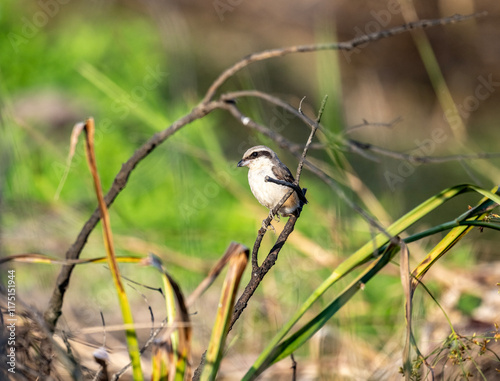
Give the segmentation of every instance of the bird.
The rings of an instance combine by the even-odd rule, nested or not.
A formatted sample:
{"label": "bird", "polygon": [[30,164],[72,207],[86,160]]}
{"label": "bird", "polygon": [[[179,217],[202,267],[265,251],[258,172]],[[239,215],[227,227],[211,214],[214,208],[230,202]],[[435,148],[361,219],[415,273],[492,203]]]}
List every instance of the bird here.
{"label": "bird", "polygon": [[[259,145],[248,149],[244,154],[242,159],[238,162],[237,167],[249,167],[248,178],[251,191],[260,204],[268,208],[271,212],[278,203],[287,193],[290,189],[290,187],[274,183],[267,180],[270,178],[290,183],[294,183],[294,178],[287,166],[280,161],[276,153],[268,147],[263,145]],[[297,186],[294,191],[277,212],[286,218],[302,208],[302,206],[308,202],[300,188]]]}

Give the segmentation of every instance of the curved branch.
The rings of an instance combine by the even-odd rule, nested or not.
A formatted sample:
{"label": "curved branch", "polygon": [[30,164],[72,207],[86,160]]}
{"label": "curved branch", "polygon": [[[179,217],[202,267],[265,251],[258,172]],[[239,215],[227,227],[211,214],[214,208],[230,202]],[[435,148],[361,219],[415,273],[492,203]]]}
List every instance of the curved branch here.
{"label": "curved branch", "polygon": [[398,123],[402,121],[402,117],[398,115],[398,117],[387,123],[373,122],[369,122],[365,119],[363,119],[363,123],[349,127],[344,130],[344,134],[349,134],[355,130],[366,127],[379,127],[392,128]]}
{"label": "curved branch", "polygon": [[[346,146],[354,152],[360,153],[361,152],[372,152],[379,155],[420,164],[437,163],[442,163],[451,161],[470,160],[488,159],[500,157],[500,153],[489,153],[467,154],[462,155],[436,156],[419,156],[390,150],[370,144],[351,139],[347,139],[346,142]],[[418,151],[418,148],[414,149]]]}
{"label": "curved branch", "polygon": [[[275,244],[260,266],[253,268],[251,278],[245,289],[235,305],[234,308],[229,330],[231,330],[234,324],[242,314],[252,296],[265,276],[277,261],[278,255],[289,236],[293,231],[298,215],[291,214],[285,226],[279,236]],[[265,230],[260,229],[253,250],[255,252],[259,250],[260,244],[265,233]],[[257,257],[252,252],[252,258]]]}
{"label": "curved branch", "polygon": [[[207,104],[199,105],[193,109],[190,113],[179,119],[166,129],[155,134],[145,143],[124,163],[116,176],[110,189],[104,197],[105,203],[109,207],[120,193],[125,187],[131,173],[141,160],[147,156],[159,145],[180,129],[193,121],[201,118],[221,106],[221,102],[210,102]],[[75,265],[66,265],[62,267],[57,279],[55,288],[52,294],[47,308],[44,314],[44,319],[50,332],[54,332],[57,321],[61,313],[64,295],[68,287],[70,277]],[[96,209],[84,225],[77,237],[75,241],[67,251],[65,255],[66,260],[77,259],[86,243],[89,236],[99,221],[100,217],[99,209]]]}
{"label": "curved branch", "polygon": [[[241,90],[222,94],[220,99],[228,103],[226,108],[239,120],[245,125],[254,129],[274,140],[281,148],[286,148],[293,152],[297,152],[301,150],[301,145],[289,141],[277,133],[249,119],[238,110],[231,102],[239,98],[248,97],[259,98],[284,109],[303,121],[306,124],[311,125],[314,121],[283,100],[266,93],[256,90]],[[371,154],[422,164],[441,163],[452,161],[467,160],[476,160],[496,158],[500,158],[500,153],[483,153],[462,155],[438,156],[419,156],[391,150],[353,139],[349,139],[339,138],[339,144],[343,144],[347,149],[368,159],[374,161],[378,161],[377,157]],[[349,128],[344,132],[347,133],[358,128],[369,126],[385,127],[390,128],[401,121],[401,116],[387,123],[378,123],[365,121],[361,124]],[[325,146],[322,144],[312,144],[311,148],[317,149]],[[319,125],[320,130],[324,130],[323,126]]]}
{"label": "curved branch", "polygon": [[366,43],[397,35],[415,29],[422,29],[440,25],[452,24],[458,22],[487,15],[487,12],[480,12],[468,15],[455,15],[446,18],[417,21],[357,37],[345,42],[335,43],[314,44],[290,46],[291,47],[273,49],[251,54],[245,57],[224,71],[212,84],[208,90],[202,102],[208,102],[213,99],[217,91],[222,85],[226,81],[231,77],[244,68],[255,62],[266,60],[272,58],[280,57],[294,53],[300,53],[315,52],[325,50],[343,50],[348,51]]}
{"label": "curved branch", "polygon": [[[244,291],[235,305],[229,328],[230,330],[246,307],[248,302],[269,270],[273,267],[277,259],[279,252],[294,229],[295,224],[301,213],[301,207],[290,216],[288,221],[273,247],[261,265],[258,265],[257,255],[263,238],[267,231],[267,227],[270,223],[272,218],[278,211],[294,190],[293,186],[271,211],[267,219],[263,221],[263,227],[259,229],[252,253],[252,273],[251,278]],[[316,120],[310,124],[311,130],[307,141],[300,158],[296,174],[296,178],[293,184],[297,188],[296,192],[306,194],[299,188],[299,181],[307,153],[313,138],[319,126],[319,123],[325,107],[327,97],[325,97],[322,103]],[[303,114],[300,105],[298,113]]]}

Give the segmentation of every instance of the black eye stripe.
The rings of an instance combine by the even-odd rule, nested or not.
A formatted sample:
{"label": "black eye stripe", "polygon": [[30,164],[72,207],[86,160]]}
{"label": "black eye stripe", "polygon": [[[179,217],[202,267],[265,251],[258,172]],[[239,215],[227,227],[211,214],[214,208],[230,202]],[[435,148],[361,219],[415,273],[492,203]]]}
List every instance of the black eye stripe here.
{"label": "black eye stripe", "polygon": [[256,151],[254,152],[247,157],[250,159],[255,159],[259,157],[266,156],[270,158],[272,157],[271,153],[267,151]]}

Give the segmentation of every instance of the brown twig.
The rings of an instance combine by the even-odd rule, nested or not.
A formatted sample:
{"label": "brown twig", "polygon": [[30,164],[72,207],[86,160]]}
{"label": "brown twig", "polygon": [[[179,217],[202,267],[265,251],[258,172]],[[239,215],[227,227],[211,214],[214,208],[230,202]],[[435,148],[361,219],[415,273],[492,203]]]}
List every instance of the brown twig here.
{"label": "brown twig", "polygon": [[242,90],[240,91],[229,92],[222,95],[220,100],[233,101],[239,98],[243,98],[247,97],[258,98],[262,99],[270,103],[282,108],[293,115],[302,120],[305,124],[310,125],[314,123],[308,116],[301,112],[296,108],[281,99],[271,95],[258,90]]}
{"label": "brown twig", "polygon": [[227,80],[238,72],[252,63],[269,59],[283,56],[294,53],[303,53],[320,51],[325,50],[340,50],[349,51],[363,44],[404,33],[416,29],[421,29],[441,25],[445,25],[467,20],[473,18],[481,17],[487,15],[487,12],[481,12],[468,15],[455,15],[446,18],[427,20],[421,20],[384,30],[360,36],[346,42],[317,44],[292,46],[284,48],[272,49],[248,55],[226,70],[215,80],[208,90],[202,102],[207,102],[213,99],[217,91],[223,84]]}
{"label": "brown twig", "polygon": [[[230,329],[241,315],[260,283],[269,270],[273,267],[278,257],[280,251],[287,239],[294,229],[295,224],[299,215],[292,214],[289,218],[285,226],[279,236],[276,242],[265,259],[260,266],[256,266],[255,270],[252,262],[252,273],[251,278],[245,289],[235,305],[230,325]],[[252,257],[254,257],[254,253],[258,252],[263,237],[265,233],[260,228],[253,250]]]}
{"label": "brown twig", "polygon": [[302,103],[305,98],[304,96],[301,101],[299,105],[299,113],[306,118],[307,122],[311,128],[311,132],[308,139],[301,156],[297,170],[295,182],[298,184],[302,171],[306,156],[309,148],[312,142],[312,140],[317,130],[320,126],[320,122],[325,108],[328,97],[326,94],[321,104],[316,120],[313,122],[308,118],[305,115],[302,111]]}
{"label": "brown twig", "polygon": [[[468,160],[473,160],[497,158],[500,157],[500,153],[483,153],[463,155],[437,156],[421,156],[403,153],[386,149],[367,143],[360,142],[356,140],[348,139],[350,140],[346,140],[346,147],[355,152],[359,152],[359,150],[367,152],[372,152],[377,154],[395,159],[408,161],[410,162],[423,164],[434,163],[442,163],[451,161]],[[418,151],[418,148],[414,149]]]}
{"label": "brown twig", "polygon": [[[414,155],[391,150],[353,139],[347,139],[339,138],[339,145],[345,147],[345,149],[358,154],[370,160],[378,162],[378,158],[371,153],[390,158],[423,164],[442,163],[451,161],[466,160],[482,160],[500,157],[500,153],[483,153],[464,155],[436,156]],[[284,109],[300,119],[305,123],[310,125],[313,121],[308,117],[283,100],[266,93],[256,90],[243,90],[241,91],[229,92],[222,95],[220,99],[228,102],[239,98],[250,97],[259,98]],[[244,125],[254,129],[276,142],[281,148],[286,149],[293,153],[297,153],[302,149],[301,145],[289,141],[278,133],[251,120],[237,109],[234,104],[230,104],[225,108],[231,112],[236,119],[245,121]],[[390,128],[394,126],[403,119],[399,117],[389,122],[371,122],[365,121],[361,124],[353,126],[347,129],[344,133],[348,133],[355,129],[370,126],[385,127]],[[318,143],[311,144],[310,148],[317,149],[324,148],[324,144]],[[320,123],[319,129],[324,130]]]}
{"label": "brown twig", "polygon": [[[197,106],[187,115],[179,119],[166,129],[155,134],[142,146],[123,164],[110,189],[103,199],[108,207],[111,205],[118,195],[125,187],[131,173],[141,160],[147,156],[159,145],[184,126],[206,115],[215,109],[220,108],[221,102],[210,102],[210,103]],[[55,288],[50,299],[48,306],[44,314],[44,319],[50,332],[54,332],[57,321],[61,313],[64,295],[69,285],[70,277],[75,265],[68,265],[62,267],[57,279]],[[77,259],[86,243],[90,234],[100,220],[100,214],[99,209],[96,209],[80,231],[76,240],[68,250],[65,255],[66,259]]]}
{"label": "brown twig", "polygon": [[[263,223],[263,227],[259,229],[252,253],[252,273],[251,278],[244,291],[235,305],[233,314],[230,325],[230,329],[241,315],[255,291],[267,273],[275,264],[281,249],[292,232],[296,222],[301,212],[299,208],[296,213],[291,215],[275,244],[261,265],[258,265],[258,253],[262,240],[273,217],[294,191],[293,186],[280,201],[271,211],[268,217]],[[315,123],[311,123],[311,131],[307,142],[303,150],[297,169],[296,178],[293,184],[298,187],[298,183],[309,147],[318,128],[320,119],[325,107],[327,96],[323,101]],[[301,106],[298,111],[302,114]]]}
{"label": "brown twig", "polygon": [[379,127],[392,128],[398,123],[402,121],[404,119],[400,116],[387,123],[375,122],[368,122],[367,120],[363,119],[363,123],[346,128],[344,132],[346,134],[350,133],[355,130],[360,128],[373,126],[371,127]]}
{"label": "brown twig", "polygon": [[[286,149],[298,158],[302,158],[302,155],[299,156],[300,145],[289,141],[286,138],[264,126],[257,123],[248,117],[242,114],[240,110],[232,103],[228,103],[225,107],[239,122],[248,127],[257,131],[270,138],[283,149]],[[302,163],[306,165],[310,171],[317,176],[324,182],[351,208],[358,213],[373,227],[382,232],[386,232],[384,228],[371,216],[367,212],[348,197],[342,189],[340,185],[323,171],[309,161],[305,160]],[[319,129],[320,124],[313,121],[305,115],[298,112],[298,114],[303,116],[302,120],[306,121],[310,125],[317,125]],[[252,254],[252,266],[255,270],[258,266],[256,256],[255,245]],[[263,226],[268,226],[272,219],[271,212],[267,219],[263,221]],[[281,206],[293,191],[291,190],[277,206]],[[258,240],[254,243],[260,245],[261,237],[259,242]],[[275,209],[275,214],[279,208]]]}

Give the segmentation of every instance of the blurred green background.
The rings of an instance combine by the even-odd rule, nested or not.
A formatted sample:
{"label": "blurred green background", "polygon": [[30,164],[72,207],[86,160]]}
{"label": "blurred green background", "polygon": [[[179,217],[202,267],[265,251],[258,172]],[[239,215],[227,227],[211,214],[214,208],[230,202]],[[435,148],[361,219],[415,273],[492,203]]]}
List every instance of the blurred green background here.
{"label": "blurred green background", "polygon": [[[96,121],[96,152],[103,188],[107,190],[124,161],[147,139],[190,111],[220,72],[249,53],[276,47],[350,39],[360,34],[405,23],[401,11],[391,11],[391,1],[284,2],[172,1],[3,1],[0,7],[0,183],[0,255],[37,252],[62,258],[97,205],[81,142],[59,196],[55,198],[65,170],[72,125],[92,115]],[[444,80],[461,115],[464,130],[450,126],[424,63],[410,33],[367,44],[349,53],[331,51],[284,57],[252,65],[225,83],[222,90],[257,89],[276,95],[297,107],[301,97],[306,96],[306,112],[313,116],[326,93],[329,97],[322,123],[328,131],[338,136],[364,121],[386,123],[400,116],[402,120],[391,128],[372,126],[354,129],[345,136],[407,154],[441,156],[499,151],[498,142],[500,72],[499,27],[500,3],[493,1],[443,1],[415,3],[420,18],[436,18],[487,10],[489,16],[426,31]],[[235,167],[243,152],[254,144],[269,144],[295,173],[296,160],[264,137],[246,129],[225,112],[218,111],[183,128],[140,163],[110,210],[119,254],[146,254],[151,250],[160,255],[187,295],[233,240],[251,247],[266,211],[251,197],[246,170]],[[270,336],[340,260],[371,238],[370,226],[306,169],[301,181],[310,200],[279,259],[234,330],[229,359],[244,369]],[[374,161],[336,146],[352,168],[335,167],[333,177],[344,180],[346,194],[387,224],[445,187],[471,182],[489,189],[499,181],[498,159],[420,165],[385,157]],[[349,342],[353,353],[328,359],[332,363],[344,361],[351,369],[366,369],[369,375],[398,358],[404,328],[403,299],[397,265],[371,282],[332,322],[325,334],[337,349]],[[493,283],[489,279],[499,274],[496,233],[476,231],[445,259],[442,266],[426,278],[438,299],[458,287],[451,274],[461,274],[484,286],[449,304],[449,310],[457,312],[455,323],[466,326],[473,320],[490,326],[499,315],[477,315],[478,308],[492,301],[477,300]],[[83,265],[74,270],[59,327],[73,332],[86,345],[100,345],[100,309],[109,324],[121,322],[111,279],[105,266]],[[50,298],[59,267],[39,265],[16,265],[19,297],[42,312]],[[278,116],[278,131],[293,142],[304,143],[309,129],[277,108],[255,100],[241,100],[238,104],[245,113],[265,125]],[[204,350],[217,303],[219,283],[196,307],[194,318],[197,356]],[[129,290],[139,322],[149,323],[148,303],[162,317],[160,296],[136,287]],[[456,217],[479,199],[472,194],[452,202],[419,226],[415,231]],[[159,287],[160,280],[152,270],[123,265],[124,276],[144,284]],[[434,325],[436,305],[423,294],[416,318]],[[95,229],[81,257],[104,256],[101,233]],[[440,237],[433,237],[410,248],[414,266]],[[313,360],[331,352],[315,342],[301,354]],[[261,259],[272,246],[274,235],[268,233],[261,250]],[[447,335],[427,333],[430,347]],[[322,153],[311,151],[310,156],[336,163]],[[363,183],[354,183],[345,171],[356,174]],[[280,231],[285,220],[274,224]],[[94,326],[96,334],[84,331]]]}

